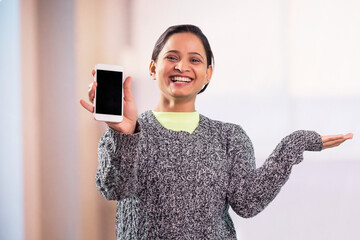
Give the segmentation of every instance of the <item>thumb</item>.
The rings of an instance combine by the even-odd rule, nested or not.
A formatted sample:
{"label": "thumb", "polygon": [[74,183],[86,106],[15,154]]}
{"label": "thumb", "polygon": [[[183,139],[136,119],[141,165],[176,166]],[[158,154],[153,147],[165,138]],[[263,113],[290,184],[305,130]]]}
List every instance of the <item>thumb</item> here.
{"label": "thumb", "polygon": [[132,77],[128,76],[128,78],[127,76],[124,82],[124,100],[127,101],[133,101],[133,97],[131,87]]}

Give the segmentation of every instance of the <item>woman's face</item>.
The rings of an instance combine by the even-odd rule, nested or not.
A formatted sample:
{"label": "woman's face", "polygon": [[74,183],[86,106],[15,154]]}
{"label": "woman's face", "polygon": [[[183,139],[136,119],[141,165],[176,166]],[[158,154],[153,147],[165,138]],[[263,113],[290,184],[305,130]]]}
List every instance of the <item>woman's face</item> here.
{"label": "woman's face", "polygon": [[170,100],[172,99],[179,100],[190,100],[194,99],[205,84],[209,83],[212,73],[212,66],[207,67],[207,61],[204,47],[200,39],[195,35],[191,33],[177,33],[170,36],[160,53],[157,59],[157,62],[151,61],[150,68],[150,72],[154,80],[157,80],[160,89],[163,97]]}

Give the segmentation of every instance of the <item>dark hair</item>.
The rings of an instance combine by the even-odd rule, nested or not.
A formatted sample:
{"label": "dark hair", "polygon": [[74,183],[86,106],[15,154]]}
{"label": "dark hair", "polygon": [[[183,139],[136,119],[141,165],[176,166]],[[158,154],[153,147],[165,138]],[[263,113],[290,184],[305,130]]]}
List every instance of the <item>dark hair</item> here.
{"label": "dark hair", "polygon": [[[157,61],[159,53],[160,53],[170,36],[177,33],[192,33],[198,37],[201,41],[204,47],[206,53],[207,63],[207,68],[213,65],[214,61],[214,57],[209,43],[208,40],[199,27],[192,25],[176,25],[170,27],[161,35],[157,41],[153,50],[152,56],[152,60]],[[201,90],[199,93],[201,93],[207,88],[208,84],[206,84]]]}

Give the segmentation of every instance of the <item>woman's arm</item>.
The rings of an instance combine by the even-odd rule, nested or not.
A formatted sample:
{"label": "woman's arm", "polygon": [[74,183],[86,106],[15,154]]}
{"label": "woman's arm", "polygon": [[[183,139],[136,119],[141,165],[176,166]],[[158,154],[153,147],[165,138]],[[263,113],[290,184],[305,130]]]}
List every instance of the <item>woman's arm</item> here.
{"label": "woman's arm", "polygon": [[256,169],[254,155],[253,147],[250,140],[243,130],[240,130],[238,141],[234,141],[234,145],[231,153],[234,160],[231,175],[229,198],[229,202],[234,211],[242,217],[251,217],[262,211],[276,196],[290,175],[292,166],[302,161],[304,151],[319,151],[326,148],[337,146],[346,140],[351,138],[353,135],[339,135],[322,137],[314,131],[297,131],[284,138],[261,167]]}
{"label": "woman's arm", "polygon": [[[98,167],[96,175],[96,184],[99,191],[107,200],[119,200],[136,194],[137,186],[137,161],[138,143],[140,135],[139,133],[130,135],[121,133],[115,130],[108,128],[99,141],[98,150]],[[140,132],[139,125],[136,126],[136,132]]]}
{"label": "woman's arm", "polygon": [[[106,122],[109,127],[100,140],[98,147],[98,167],[96,175],[96,185],[101,194],[108,200],[119,200],[136,193],[137,175],[137,145],[140,135],[138,132],[140,131],[139,125],[137,121],[138,118],[136,105],[131,90],[131,77],[126,77],[124,84],[124,114],[123,121],[119,123]],[[94,80],[89,86],[88,96],[90,103],[87,102],[81,99],[80,104],[91,113],[94,113],[94,97],[97,84]],[[96,70],[92,70],[92,75],[94,76]]]}

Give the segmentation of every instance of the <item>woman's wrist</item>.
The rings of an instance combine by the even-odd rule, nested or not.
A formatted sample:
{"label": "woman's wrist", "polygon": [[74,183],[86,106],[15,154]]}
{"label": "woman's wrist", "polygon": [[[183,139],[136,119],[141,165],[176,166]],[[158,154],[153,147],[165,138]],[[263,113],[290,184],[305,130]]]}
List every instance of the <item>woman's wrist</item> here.
{"label": "woman's wrist", "polygon": [[120,125],[118,124],[111,123],[107,123],[109,127],[115,131],[125,134],[132,134],[136,133],[140,131],[140,126],[137,120],[134,124],[125,123]]}

